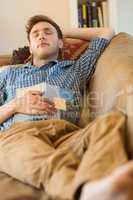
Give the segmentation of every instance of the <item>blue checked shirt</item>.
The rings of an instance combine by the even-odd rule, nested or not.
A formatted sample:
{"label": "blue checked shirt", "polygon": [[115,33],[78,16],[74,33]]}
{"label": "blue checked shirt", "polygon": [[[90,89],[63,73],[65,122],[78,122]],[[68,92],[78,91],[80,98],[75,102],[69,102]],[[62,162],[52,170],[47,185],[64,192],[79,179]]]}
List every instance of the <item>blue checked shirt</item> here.
{"label": "blue checked shirt", "polygon": [[30,63],[25,64],[19,67],[17,66],[9,66],[5,67],[5,69],[0,71],[0,104],[2,105],[11,101],[16,95],[16,89],[21,88],[33,86],[44,82],[48,83],[48,84],[71,90],[75,92],[74,99],[74,107],[70,110],[63,111],[59,110],[56,114],[52,115],[28,115],[16,114],[0,125],[0,131],[10,127],[14,123],[20,121],[49,119],[64,119],[72,122],[78,124],[79,119],[80,115],[81,99],[84,84],[89,80],[95,70],[96,62],[98,58],[108,44],[108,40],[103,38],[97,38],[92,40],[86,51],[83,53],[79,59],[72,61],[68,60],[62,61],[54,61],[50,62],[39,68],[39,67],[34,66]]}

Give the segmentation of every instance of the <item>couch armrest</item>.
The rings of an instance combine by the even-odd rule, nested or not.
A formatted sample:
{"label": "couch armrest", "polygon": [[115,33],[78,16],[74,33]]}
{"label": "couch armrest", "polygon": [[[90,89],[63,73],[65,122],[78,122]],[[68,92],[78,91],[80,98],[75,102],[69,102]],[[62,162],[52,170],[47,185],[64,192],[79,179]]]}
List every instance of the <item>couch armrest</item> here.
{"label": "couch armrest", "polygon": [[91,119],[93,119],[100,115],[101,115],[113,110],[119,111],[123,113],[127,116],[126,139],[128,141],[127,145],[128,149],[133,158],[133,36],[129,35],[126,33],[120,33],[114,37],[111,41],[109,45],[98,60],[96,70],[89,85],[89,94],[87,99],[89,100],[89,107]]}
{"label": "couch armrest", "polygon": [[0,55],[0,66],[8,65],[11,64],[11,55]]}

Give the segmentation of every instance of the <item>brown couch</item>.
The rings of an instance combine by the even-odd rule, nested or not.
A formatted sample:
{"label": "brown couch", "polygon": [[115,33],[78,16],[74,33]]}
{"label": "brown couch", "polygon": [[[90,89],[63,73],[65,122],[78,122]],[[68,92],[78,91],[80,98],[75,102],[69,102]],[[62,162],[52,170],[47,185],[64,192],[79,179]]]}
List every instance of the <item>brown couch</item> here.
{"label": "brown couch", "polygon": [[[131,156],[133,156],[133,95],[133,78],[132,80],[133,74],[133,37],[125,33],[120,33],[114,37],[104,52],[98,60],[96,70],[94,74],[87,87],[87,92],[86,97],[84,100],[84,104],[81,116],[80,126],[84,126],[89,121],[93,120],[98,116],[106,113],[112,110],[117,110],[123,112],[127,117],[127,127],[125,131],[127,138],[126,145],[127,143],[127,149]],[[48,199],[43,195],[41,190],[36,190],[30,186],[24,184],[19,182],[8,176],[0,172],[0,194],[5,194],[3,200],[11,199],[11,197],[15,197],[19,196],[18,200],[25,199]],[[10,56],[4,57],[2,58],[0,55],[0,65],[10,64],[11,60]],[[82,48],[78,47],[78,55],[85,49],[85,44],[81,43]]]}

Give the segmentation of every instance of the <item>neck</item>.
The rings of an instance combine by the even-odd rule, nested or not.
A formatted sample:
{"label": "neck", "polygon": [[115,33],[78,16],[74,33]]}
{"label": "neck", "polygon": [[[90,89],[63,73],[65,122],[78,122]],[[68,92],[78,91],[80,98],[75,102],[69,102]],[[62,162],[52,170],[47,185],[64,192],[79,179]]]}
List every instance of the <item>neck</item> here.
{"label": "neck", "polygon": [[33,65],[37,67],[40,67],[50,62],[50,61],[57,60],[57,57],[52,57],[54,58],[45,59],[33,58]]}

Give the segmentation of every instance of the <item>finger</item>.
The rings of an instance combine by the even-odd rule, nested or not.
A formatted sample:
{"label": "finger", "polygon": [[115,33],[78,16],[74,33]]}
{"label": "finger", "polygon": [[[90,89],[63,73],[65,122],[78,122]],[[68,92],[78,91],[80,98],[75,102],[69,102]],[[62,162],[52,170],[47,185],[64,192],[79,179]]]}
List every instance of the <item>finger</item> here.
{"label": "finger", "polygon": [[46,111],[48,114],[49,112],[52,113],[57,112],[57,109],[53,108],[52,108],[41,106],[40,107],[35,105],[36,106],[32,106],[32,109],[34,109],[42,111]]}
{"label": "finger", "polygon": [[39,102],[41,103],[33,104],[32,107],[33,109],[42,110],[42,111],[51,112],[52,113],[53,112],[57,112],[57,109],[52,105],[48,104],[45,102]]}
{"label": "finger", "polygon": [[48,113],[44,110],[34,109],[32,107],[31,112],[31,114],[42,115],[46,115]]}
{"label": "finger", "polygon": [[56,110],[55,105],[53,102],[41,101],[37,103],[39,104],[38,105],[43,108],[43,107],[46,108],[53,110]]}
{"label": "finger", "polygon": [[41,95],[42,97],[43,93],[44,92],[37,90],[29,90],[28,93],[30,93],[32,95]]}
{"label": "finger", "polygon": [[46,109],[46,114],[49,115],[54,115],[57,111],[49,109]]}
{"label": "finger", "polygon": [[45,97],[42,97],[43,102],[45,102],[49,104],[54,106],[54,102]]}
{"label": "finger", "polygon": [[42,97],[39,95],[32,95],[30,99],[30,103],[33,104],[40,104],[42,101]]}
{"label": "finger", "polygon": [[36,102],[36,103],[31,105],[31,107],[36,109],[43,110],[51,110],[56,111],[56,110],[55,106],[50,104],[46,102],[40,101]]}
{"label": "finger", "polygon": [[31,110],[31,114],[35,114],[44,115],[45,114],[49,115],[53,115],[57,112],[56,111],[50,110],[49,109],[41,110],[36,108],[32,108]]}

